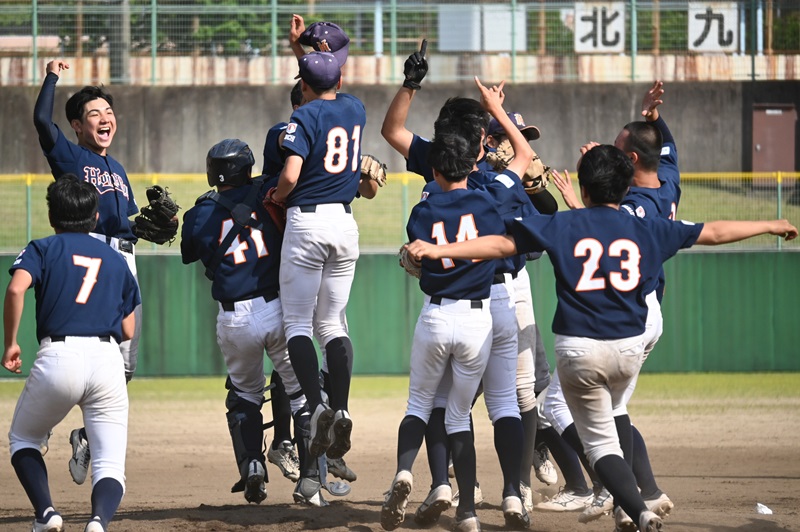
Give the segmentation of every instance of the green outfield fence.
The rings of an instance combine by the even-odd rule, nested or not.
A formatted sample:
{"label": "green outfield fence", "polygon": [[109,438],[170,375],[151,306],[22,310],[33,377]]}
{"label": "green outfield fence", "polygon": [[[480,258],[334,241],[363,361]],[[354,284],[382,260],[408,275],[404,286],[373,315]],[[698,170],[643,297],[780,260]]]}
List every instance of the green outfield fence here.
{"label": "green outfield fence", "polygon": [[[799,319],[800,283],[794,282],[800,269],[800,252],[766,250],[756,253],[739,251],[706,253],[682,252],[666,264],[667,289],[663,305],[664,333],[645,365],[645,372],[719,372],[800,371],[800,334]],[[225,375],[225,366],[216,344],[215,327],[217,304],[210,298],[210,284],[199,265],[184,266],[175,255],[148,255],[137,258],[143,303],[143,328],[137,373],[139,377]],[[365,254],[359,259],[348,309],[348,321],[355,352],[354,374],[406,374],[415,323],[423,300],[416,280],[404,273],[393,254]],[[548,258],[528,263],[535,310],[552,366],[553,337],[550,327],[555,306],[554,275]],[[19,338],[23,351],[23,375],[27,375],[36,351],[33,290],[28,291]],[[0,268],[7,270],[14,256],[0,256]]]}
{"label": "green outfield fence", "polygon": [[287,38],[292,13],[302,14],[308,22],[327,20],[341,25],[351,38],[345,74],[349,84],[394,84],[401,78],[404,59],[427,37],[432,69],[425,83],[453,82],[471,78],[504,79],[513,83],[573,81],[590,82],[732,80],[766,80],[795,79],[800,68],[800,4],[795,0],[514,0],[487,2],[475,0],[317,0],[309,3],[296,0],[3,0],[0,4],[0,85],[37,85],[41,80],[47,60],[64,56],[74,67],[63,75],[63,84],[81,85],[110,80],[112,84],[165,85],[290,84],[297,68]]}
{"label": "green outfield fence", "polygon": [[[678,210],[678,218],[698,222],[725,219],[736,220],[786,218],[796,224],[800,222],[800,188],[797,183],[800,173],[773,172],[769,173],[681,173],[682,200]],[[405,240],[405,224],[411,209],[418,200],[423,181],[416,173],[389,174],[387,185],[379,189],[377,197],[372,200],[355,200],[354,214],[359,224],[361,249],[364,254],[396,251]],[[0,175],[0,212],[16,214],[5,218],[0,230],[0,252],[14,253],[19,251],[32,239],[44,237],[51,233],[44,198],[47,185],[52,181],[52,175]],[[206,176],[201,174],[131,174],[130,178],[135,197],[142,201],[146,198],[145,188],[151,184],[167,186],[184,210],[193,205],[195,199],[208,190]],[[763,236],[740,243],[721,246],[725,249],[800,249],[800,241],[785,242],[776,237]],[[179,254],[180,238],[170,246],[158,246],[145,242],[136,249],[139,254]],[[549,190],[561,201],[560,194],[552,184]]]}

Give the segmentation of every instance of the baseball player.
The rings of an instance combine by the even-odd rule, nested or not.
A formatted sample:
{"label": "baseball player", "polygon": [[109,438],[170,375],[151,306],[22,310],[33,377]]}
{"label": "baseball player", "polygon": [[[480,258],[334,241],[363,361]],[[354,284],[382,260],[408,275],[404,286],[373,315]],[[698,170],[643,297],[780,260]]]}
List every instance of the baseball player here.
{"label": "baseball player", "polygon": [[35,289],[37,334],[40,347],[15,409],[9,433],[11,463],[34,508],[35,516],[32,531],[63,531],[63,518],[54,508],[49,488],[46,467],[39,448],[41,440],[77,405],[81,408],[87,437],[92,449],[92,508],[85,532],[104,532],[115,513],[125,491],[125,459],[127,443],[128,401],[124,367],[118,344],[134,335],[135,323],[134,309],[140,302],[137,283],[125,262],[115,250],[88,235],[98,221],[98,196],[95,187],[72,174],[67,174],[48,185],[47,196],[50,222],[56,235],[29,242],[10,268],[11,278],[5,296],[3,368],[20,374],[22,353],[17,338],[26,292],[32,285]]}
{"label": "baseball player", "polygon": [[[582,199],[588,208],[551,215],[506,220],[508,236],[488,236],[443,246],[436,246],[420,240],[408,245],[408,253],[417,260],[466,259],[488,259],[508,256],[527,251],[547,251],[555,271],[558,303],[553,323],[559,374],[565,396],[590,463],[620,508],[615,513],[618,529],[651,532],[662,529],[662,519],[645,505],[630,467],[624,460],[620,442],[630,425],[625,416],[614,419],[614,410],[620,407],[626,388],[639,369],[644,349],[643,337],[648,310],[644,296],[651,291],[663,262],[682,249],[696,244],[713,245],[737,241],[762,234],[780,235],[789,240],[797,237],[797,229],[786,221],[721,221],[702,224],[681,223],[658,218],[643,220],[620,212],[619,206],[633,178],[633,166],[627,155],[614,146],[604,145],[587,151],[578,167]],[[635,518],[626,522],[627,515]]]}
{"label": "baseball player", "polygon": [[212,297],[220,304],[217,319],[217,339],[228,369],[227,418],[240,478],[239,489],[243,485],[245,500],[259,504],[267,497],[265,483],[268,479],[265,468],[265,457],[262,451],[263,421],[261,410],[265,385],[263,355],[265,348],[297,412],[303,405],[304,399],[291,367],[286,349],[278,282],[281,234],[260,201],[275,181],[251,180],[251,174],[254,158],[248,145],[238,139],[225,139],[209,149],[207,160],[207,176],[209,185],[218,189],[202,195],[194,206],[186,212],[182,231],[181,254],[185,265],[200,260],[206,267],[206,275],[212,279]]}
{"label": "baseball player", "polygon": [[[288,154],[276,188],[268,194],[268,200],[287,205],[287,221],[281,258],[280,281],[286,337],[292,365],[308,402],[311,415],[307,449],[313,458],[326,453],[329,458],[340,458],[350,449],[351,419],[347,411],[353,354],[344,316],[358,256],[358,229],[350,206],[362,183],[360,171],[360,144],[367,117],[362,102],[353,96],[337,92],[341,86],[341,70],[335,57],[330,52],[310,52],[298,61],[305,103],[292,114],[282,145]],[[330,408],[322,400],[317,357],[312,338],[315,332],[322,341],[331,380]],[[305,497],[307,472],[303,471],[296,490]]]}
{"label": "baseball player", "polygon": [[[117,129],[112,96],[100,87],[85,87],[71,96],[66,104],[66,116],[76,136],[77,143],[70,142],[53,120],[55,87],[61,71],[70,67],[64,60],[56,59],[47,64],[45,78],[34,109],[34,121],[41,147],[55,177],[71,172],[96,187],[99,195],[99,218],[96,226],[90,234],[113,248],[125,259],[132,273],[136,278],[135,245],[138,239],[128,218],[139,211],[126,173],[122,165],[108,154]],[[90,453],[86,431],[82,428],[73,430],[69,437],[74,451],[69,463],[70,474],[76,483],[81,484],[85,481],[90,459]],[[129,382],[136,369],[141,328],[141,306],[136,309],[136,329],[131,339],[121,342],[120,347],[125,363],[125,377]]]}
{"label": "baseball player", "polygon": [[[680,198],[680,176],[677,163],[677,152],[674,139],[658,110],[663,92],[663,84],[658,80],[646,93],[642,102],[642,114],[647,122],[632,122],[626,125],[615,140],[615,145],[630,156],[634,167],[633,185],[621,204],[621,211],[642,218],[658,217],[674,221]],[[636,428],[632,426],[632,441],[621,442],[626,458],[630,460],[642,495],[649,509],[664,517],[672,510],[673,504],[667,495],[659,489],[652,472],[644,439]],[[551,423],[578,452],[580,457],[585,461],[580,442],[556,372],[544,403],[545,413]],[[664,292],[664,274],[662,268],[653,291],[646,296],[649,310],[646,326],[646,337],[643,363],[656,344],[663,330],[660,302]],[[579,518],[583,523],[598,518],[613,507],[613,501],[601,484],[595,482],[594,499]],[[564,491],[560,500],[544,502],[537,507],[550,510],[581,509],[574,494]],[[579,206],[567,173],[563,178],[560,174],[554,175],[554,181],[571,209]],[[632,396],[637,380],[635,376],[626,391],[622,407],[615,412],[615,416],[628,416],[626,406]],[[598,144],[590,143],[580,149],[584,153]]]}
{"label": "baseball player", "polygon": [[[520,468],[520,477],[528,481],[520,486],[523,491],[527,488],[526,500],[530,499],[529,483],[537,420],[536,411],[534,354],[536,341],[533,332],[535,322],[530,291],[530,279],[526,270],[524,257],[518,257],[515,263],[512,280],[519,335],[518,341],[517,396],[523,424],[523,450],[529,449]],[[407,169],[421,175],[429,182],[432,178],[431,170],[425,159],[431,142],[407,130],[405,125],[412,100],[427,72],[428,66],[425,57],[426,41],[423,41],[420,51],[410,55],[405,64],[405,80],[387,111],[381,132],[392,147],[407,159]],[[443,107],[437,120],[441,129],[454,128],[474,114],[470,109],[471,105],[478,103],[466,98],[453,98]],[[494,168],[487,160],[486,152],[481,139],[475,167],[480,171],[471,174],[467,184],[470,188],[482,186],[486,179],[496,175]],[[529,202],[518,207],[520,216],[536,213],[535,209]],[[521,119],[511,114],[512,122],[527,133],[533,126],[527,127]],[[484,134],[489,128],[489,119],[480,123]],[[549,366],[542,364],[541,371],[549,377]],[[435,490],[437,479],[444,475],[432,473]],[[432,470],[441,468],[431,463]],[[429,458],[439,456],[429,452]],[[420,509],[426,509],[427,500]]]}
{"label": "baseball player", "polygon": [[[445,424],[460,494],[456,516],[456,530],[480,530],[475,510],[473,492],[475,477],[474,437],[471,431],[469,412],[479,384],[483,376],[487,405],[496,431],[507,431],[506,439],[495,439],[499,457],[509,455],[517,463],[503,470],[506,478],[518,474],[522,431],[514,390],[509,385],[513,380],[517,352],[512,287],[500,273],[501,282],[494,282],[497,272],[496,262],[457,262],[446,260],[423,264],[420,285],[427,297],[417,324],[412,350],[408,408],[399,430],[397,472],[381,511],[381,526],[391,531],[402,523],[413,480],[411,468],[422,442],[439,387],[448,382]],[[484,189],[468,190],[467,179],[480,148],[481,128],[473,128],[472,138],[438,130],[429,152],[428,161],[441,192],[430,193],[413,210],[406,228],[410,239],[420,238],[439,243],[462,240],[498,231],[504,205],[529,201],[520,195],[518,172],[528,166],[522,157]],[[517,475],[512,482],[505,482],[502,507],[508,525],[516,528],[527,528],[530,522],[519,495],[519,480]],[[485,107],[508,127],[520,153],[531,152],[527,143],[504,113],[501,103],[502,85],[487,90],[476,79]],[[492,330],[495,314],[500,322],[496,331]],[[493,347],[493,341],[503,338],[503,342]],[[449,381],[443,380],[449,366]]]}

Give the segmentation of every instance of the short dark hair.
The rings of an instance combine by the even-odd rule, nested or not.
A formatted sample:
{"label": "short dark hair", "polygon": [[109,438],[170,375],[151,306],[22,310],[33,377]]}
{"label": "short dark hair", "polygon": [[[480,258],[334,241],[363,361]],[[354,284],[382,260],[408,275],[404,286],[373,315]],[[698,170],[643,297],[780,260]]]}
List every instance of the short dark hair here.
{"label": "short dark hair", "polygon": [[66,103],[65,109],[67,119],[70,123],[73,120],[82,120],[85,104],[96,99],[105,99],[113,110],[113,97],[101,87],[97,86],[86,86],[71,96]]}
{"label": "short dark hair", "polygon": [[461,137],[476,148],[476,160],[479,153],[485,130],[476,120],[462,117],[445,117],[437,120],[434,124],[434,138],[443,135],[457,135]]}
{"label": "short dark hair", "polygon": [[75,174],[68,173],[58,178],[48,186],[46,197],[51,225],[56,229],[66,232],[87,233],[95,228],[99,199],[96,188],[88,182],[80,180]]}
{"label": "short dark hair", "polygon": [[303,98],[302,91],[302,83],[299,79],[292,89],[290,93],[290,100],[292,107],[297,106],[301,106]]}
{"label": "short dark hair", "polygon": [[479,152],[479,147],[458,134],[450,133],[442,133],[434,137],[427,158],[427,163],[442,175],[447,182],[459,182],[467,178],[474,166]]}
{"label": "short dark hair", "polygon": [[651,171],[657,171],[663,142],[663,138],[659,129],[653,124],[640,121],[628,123],[623,129],[628,132],[623,149],[626,152],[633,152],[637,154],[639,159],[639,163],[643,169]]}
{"label": "short dark hair", "polygon": [[477,121],[480,127],[487,131],[492,116],[484,109],[480,102],[474,99],[465,97],[452,97],[447,100],[440,110],[437,121],[444,119],[452,119],[464,121]]}
{"label": "short dark hair", "polygon": [[601,145],[593,148],[583,155],[578,169],[579,183],[585,190],[594,204],[619,204],[627,193],[632,182],[634,170],[632,161],[623,151],[612,145]]}

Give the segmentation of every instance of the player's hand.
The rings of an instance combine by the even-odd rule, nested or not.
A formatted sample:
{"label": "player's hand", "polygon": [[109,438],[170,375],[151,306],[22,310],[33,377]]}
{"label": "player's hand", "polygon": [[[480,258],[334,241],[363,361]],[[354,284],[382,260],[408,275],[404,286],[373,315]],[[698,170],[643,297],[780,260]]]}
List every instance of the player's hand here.
{"label": "player's hand", "polygon": [[642,108],[641,115],[648,121],[654,121],[658,119],[658,112],[657,107],[664,102],[660,99],[664,93],[662,81],[656,80],[651,88],[645,94],[642,101]]}
{"label": "player's hand", "polygon": [[17,344],[13,344],[5,349],[2,359],[2,366],[10,372],[18,374],[21,373],[21,367],[22,363],[21,354],[21,347]]}
{"label": "player's hand", "polygon": [[798,234],[798,229],[784,219],[774,221],[774,227],[770,230],[770,234],[783,237],[787,241],[797,238]]}
{"label": "player's hand", "polygon": [[303,17],[297,14],[293,14],[290,23],[289,38],[290,44],[297,43],[300,37],[305,30],[306,29]]}
{"label": "player's hand", "polygon": [[407,250],[409,255],[413,261],[420,262],[424,258],[435,260],[441,258],[437,253],[438,246],[418,239],[404,246]]}
{"label": "player's hand", "polygon": [[420,82],[423,80],[428,70],[428,64],[425,57],[427,46],[427,39],[423,39],[421,45],[420,50],[411,54],[404,63],[404,73],[405,79],[403,83],[403,87],[413,90],[421,90]]}
{"label": "player's hand", "polygon": [[499,85],[494,85],[490,88],[488,88],[481,83],[477,76],[474,77],[475,81],[481,95],[481,104],[486,111],[494,115],[504,113],[502,105],[505,96],[503,90],[505,81],[501,81]]}
{"label": "player's hand", "polygon": [[582,161],[583,156],[589,151],[595,147],[600,146],[598,142],[591,141],[581,146],[580,151],[580,156],[577,162],[576,167],[576,171],[578,171]]}
{"label": "player's hand", "polygon": [[575,193],[569,172],[565,169],[563,175],[553,168],[551,176],[552,181],[561,194],[567,206],[571,209],[577,209],[582,207]]}
{"label": "player's hand", "polygon": [[60,77],[61,70],[65,70],[70,68],[68,63],[61,59],[57,59],[47,63],[46,68],[46,73],[53,73]]}

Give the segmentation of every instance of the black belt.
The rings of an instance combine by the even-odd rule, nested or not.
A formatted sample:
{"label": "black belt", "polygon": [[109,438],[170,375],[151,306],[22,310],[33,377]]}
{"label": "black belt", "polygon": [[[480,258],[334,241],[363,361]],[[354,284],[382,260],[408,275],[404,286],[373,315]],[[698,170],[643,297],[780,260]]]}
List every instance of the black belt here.
{"label": "black belt", "polygon": [[[265,294],[256,297],[239,301],[246,301],[252,299],[263,298],[266,303],[270,302],[278,298],[279,296],[278,292],[273,292]],[[221,302],[222,307],[224,311],[235,311],[235,304],[237,301],[230,301],[228,302]]]}
{"label": "black belt", "polygon": [[[471,300],[471,309],[482,309],[483,305],[482,300]],[[434,305],[441,305],[443,298],[438,296],[434,296],[430,298],[430,303]]]}
{"label": "black belt", "polygon": [[[505,274],[495,274],[493,278],[492,284],[501,284],[505,282]],[[510,274],[512,280],[517,278],[518,274],[517,272],[514,272]]]}
{"label": "black belt", "polygon": [[[312,213],[316,212],[317,205],[299,205],[300,212],[307,213]],[[342,204],[346,213],[352,213],[351,205],[347,204]]]}
{"label": "black belt", "polygon": [[[66,336],[60,335],[50,336],[51,342],[63,342],[66,340]],[[110,343],[112,338],[108,335],[104,335],[96,337],[102,342]],[[86,337],[89,338],[94,338],[92,337]]]}

